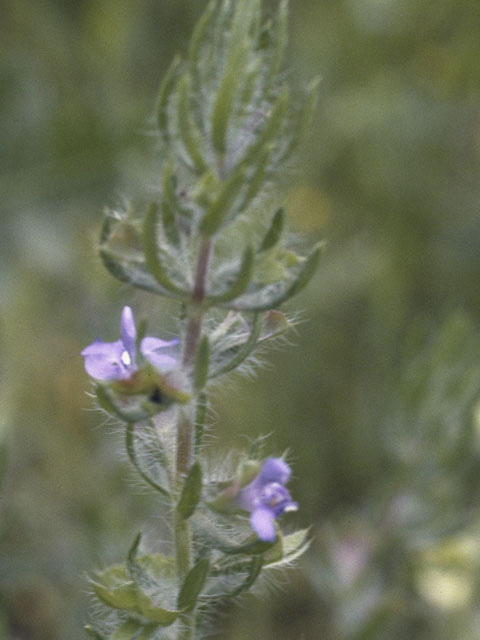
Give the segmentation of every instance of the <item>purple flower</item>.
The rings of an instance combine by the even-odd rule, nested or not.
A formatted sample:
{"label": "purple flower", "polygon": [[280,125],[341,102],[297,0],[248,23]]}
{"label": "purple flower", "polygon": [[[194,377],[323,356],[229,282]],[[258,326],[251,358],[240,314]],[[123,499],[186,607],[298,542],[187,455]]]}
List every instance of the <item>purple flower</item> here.
{"label": "purple flower", "polygon": [[[121,339],[115,342],[109,343],[97,340],[83,350],[81,354],[85,359],[85,369],[92,378],[104,381],[129,379],[138,369],[137,364],[137,333],[131,307],[125,306],[122,311],[121,322]],[[140,352],[156,369],[163,373],[173,369],[177,362],[175,351],[178,344],[178,339],[167,341],[152,337],[144,337],[140,344]]]}
{"label": "purple flower", "polygon": [[289,493],[284,485],[288,482],[291,472],[290,468],[282,458],[269,458],[264,463],[257,477],[248,485],[241,490],[237,497],[237,504],[243,509],[250,512],[250,523],[260,539],[264,541],[273,541],[276,535],[274,522],[276,518],[285,512],[297,510],[298,504],[292,501]]}

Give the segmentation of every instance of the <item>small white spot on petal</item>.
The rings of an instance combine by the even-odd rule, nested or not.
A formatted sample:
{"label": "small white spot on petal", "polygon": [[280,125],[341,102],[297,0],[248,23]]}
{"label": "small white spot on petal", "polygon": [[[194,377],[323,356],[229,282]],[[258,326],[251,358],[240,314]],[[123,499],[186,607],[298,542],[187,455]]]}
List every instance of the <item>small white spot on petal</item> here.
{"label": "small white spot on petal", "polygon": [[298,506],[293,504],[294,505],[289,505],[285,508],[284,512],[295,512],[298,510]]}
{"label": "small white spot on petal", "polygon": [[122,352],[121,358],[122,362],[126,367],[130,366],[132,361],[131,360],[130,354],[126,350]]}

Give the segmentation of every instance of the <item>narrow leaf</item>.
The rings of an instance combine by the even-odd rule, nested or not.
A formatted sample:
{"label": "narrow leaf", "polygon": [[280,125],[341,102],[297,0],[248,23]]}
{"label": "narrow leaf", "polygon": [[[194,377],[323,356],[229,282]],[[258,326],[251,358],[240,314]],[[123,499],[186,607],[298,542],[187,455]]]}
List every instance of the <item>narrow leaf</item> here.
{"label": "narrow leaf", "polygon": [[99,251],[100,256],[105,267],[112,275],[122,282],[162,295],[172,297],[172,293],[160,286],[152,275],[147,269],[145,263],[134,260],[129,260],[116,255],[105,247],[101,247]]}
{"label": "narrow leaf", "polygon": [[267,144],[263,151],[259,151],[253,172],[248,177],[247,184],[247,188],[241,202],[238,206],[238,211],[245,211],[262,189],[264,187],[269,171],[269,163],[272,153],[275,148],[273,144]]}
{"label": "narrow leaf", "polygon": [[277,20],[273,32],[273,52],[270,67],[265,83],[264,91],[267,92],[271,89],[278,78],[281,70],[285,55],[288,42],[288,0],[282,0],[278,11]]}
{"label": "narrow leaf", "polygon": [[197,62],[199,58],[199,53],[201,48],[208,40],[208,30],[211,24],[215,12],[216,4],[215,0],[212,0],[207,6],[204,12],[198,21],[195,27],[190,41],[189,50],[189,58],[191,63]]}
{"label": "narrow leaf", "polygon": [[313,276],[317,267],[322,253],[323,243],[318,243],[306,259],[302,267],[294,281],[286,290],[275,296],[265,301],[242,303],[235,303],[229,306],[234,309],[240,310],[257,311],[267,311],[276,308],[301,291],[308,283]]}
{"label": "narrow leaf", "polygon": [[233,282],[227,290],[227,291],[222,294],[209,297],[209,300],[213,301],[214,304],[222,303],[231,301],[237,298],[246,291],[250,283],[253,271],[254,261],[254,250],[248,246],[244,253],[239,270]]}
{"label": "narrow leaf", "polygon": [[194,387],[197,392],[201,391],[205,386],[209,378],[210,358],[210,346],[208,336],[204,335],[201,340],[196,351],[194,365]]}
{"label": "narrow leaf", "polygon": [[262,322],[259,314],[255,314],[250,334],[246,342],[241,346],[233,357],[213,372],[211,376],[213,378],[229,372],[236,368],[249,356],[256,344],[260,336],[262,329]]}
{"label": "narrow leaf", "polygon": [[191,116],[190,93],[190,81],[189,77],[186,73],[182,77],[179,83],[179,97],[178,108],[179,132],[186,150],[192,161],[197,174],[201,174],[208,170],[208,166],[201,152],[201,138]]}
{"label": "narrow leaf", "polygon": [[143,228],[143,244],[146,262],[148,267],[155,278],[160,285],[167,290],[181,297],[185,297],[186,293],[171,280],[162,263],[159,256],[159,248],[157,242],[158,207],[155,203],[151,203],[147,209],[145,216]]}
{"label": "narrow leaf", "polygon": [[92,588],[99,599],[107,605],[116,609],[136,610],[136,588],[128,573],[124,564],[115,564],[95,574],[91,581]]}
{"label": "narrow leaf", "polygon": [[125,582],[124,584],[120,584],[115,588],[109,588],[103,584],[92,581],[91,584],[96,596],[105,604],[111,608],[123,610],[135,610],[137,607],[136,586],[131,582]]}
{"label": "narrow leaf", "polygon": [[134,540],[134,541],[129,550],[127,556],[127,561],[126,566],[132,580],[137,584],[142,577],[143,571],[137,562],[136,557],[139,545],[142,537],[142,533],[138,533]]}
{"label": "narrow leaf", "polygon": [[197,563],[188,573],[179,593],[177,608],[184,611],[189,611],[193,609],[202,590],[209,573],[210,563],[208,559],[204,558]]}
{"label": "narrow leaf", "polygon": [[110,638],[109,640],[132,640],[136,637],[136,633],[139,632],[143,625],[137,621],[132,619],[128,619]]}
{"label": "narrow leaf", "polygon": [[227,218],[230,212],[230,208],[244,185],[246,170],[245,166],[240,166],[233,172],[225,182],[219,194],[208,210],[201,221],[199,229],[201,233],[210,236],[214,235]]}
{"label": "narrow leaf", "polygon": [[139,609],[142,615],[149,620],[163,626],[169,626],[173,624],[180,614],[180,611],[170,610],[164,608],[153,603],[147,595],[140,590],[137,595]]}
{"label": "narrow leaf", "polygon": [[262,129],[257,136],[256,140],[248,147],[240,164],[244,164],[249,167],[254,161],[260,151],[266,147],[282,130],[288,104],[288,100],[289,94],[288,90],[285,86],[282,92],[274,104],[267,120]]}
{"label": "narrow leaf", "polygon": [[283,208],[282,208],[277,211],[272,220],[270,227],[267,232],[264,238],[260,247],[259,251],[262,252],[266,251],[276,246],[281,238],[285,227],[285,212]]}
{"label": "narrow leaf", "polygon": [[137,459],[134,443],[135,423],[131,422],[127,424],[126,431],[126,448],[129,459],[131,463],[144,481],[164,496],[169,497],[169,492],[150,477],[140,466]]}
{"label": "narrow leaf", "polygon": [[191,517],[195,511],[200,499],[202,491],[202,470],[199,462],[195,462],[191,467],[185,482],[177,508],[177,510],[184,519],[187,519]]}
{"label": "narrow leaf", "polygon": [[212,140],[214,149],[223,156],[226,151],[226,141],[228,124],[232,112],[239,79],[242,75],[248,53],[247,44],[245,41],[240,41],[230,55],[226,65],[224,74],[218,90],[213,110],[212,119]]}
{"label": "narrow leaf", "polygon": [[244,582],[232,592],[229,594],[231,597],[235,597],[251,587],[255,582],[259,576],[261,572],[263,565],[263,556],[254,556],[251,561],[248,575]]}
{"label": "narrow leaf", "polygon": [[165,235],[172,245],[176,247],[179,245],[180,239],[176,221],[176,213],[179,211],[178,202],[175,191],[173,172],[170,162],[165,164],[162,179],[162,199],[161,204],[162,222]]}
{"label": "narrow leaf", "polygon": [[165,143],[168,143],[170,139],[168,117],[168,111],[169,101],[175,86],[176,79],[181,60],[179,56],[176,56],[167,71],[160,86],[156,109],[157,117],[157,123],[158,129]]}
{"label": "narrow leaf", "polygon": [[313,276],[316,270],[322,253],[323,243],[321,243],[316,245],[306,259],[304,264],[300,272],[295,281],[288,290],[285,299],[288,299],[299,293],[309,282]]}
{"label": "narrow leaf", "polygon": [[309,548],[311,541],[308,537],[310,529],[303,529],[289,535],[282,537],[282,547],[280,556],[266,554],[265,559],[265,568],[281,567],[290,564],[298,558]]}
{"label": "narrow leaf", "polygon": [[276,541],[271,542],[261,541],[256,536],[252,536],[242,544],[234,545],[227,544],[218,539],[211,539],[212,545],[221,551],[229,555],[235,555],[240,554],[253,555],[262,554],[272,548],[276,543]]}

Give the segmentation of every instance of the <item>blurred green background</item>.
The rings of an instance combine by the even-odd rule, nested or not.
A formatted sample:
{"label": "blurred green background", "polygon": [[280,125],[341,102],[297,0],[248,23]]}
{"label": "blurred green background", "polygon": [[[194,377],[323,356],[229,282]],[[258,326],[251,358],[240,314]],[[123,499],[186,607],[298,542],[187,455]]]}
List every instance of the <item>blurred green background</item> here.
{"label": "blurred green background", "polygon": [[[265,356],[268,364],[254,380],[233,380],[214,394],[214,431],[219,449],[245,445],[245,436],[273,432],[268,446],[276,455],[288,448],[295,472],[291,491],[301,504],[297,524],[314,523],[312,548],[297,570],[284,575],[265,600],[247,596],[239,607],[223,606],[212,619],[212,638],[324,640],[475,640],[480,622],[480,412],[477,406],[480,386],[480,178],[480,22],[478,0],[291,0],[291,57],[293,73],[305,78],[322,75],[320,106],[301,158],[299,177],[287,195],[291,227],[310,242],[326,237],[329,247],[317,276],[291,308],[301,311],[301,322],[289,346]],[[156,183],[158,166],[151,118],[158,84],[173,54],[185,46],[192,28],[205,3],[201,0],[4,0],[0,5],[0,207],[0,637],[9,640],[81,639],[90,599],[85,575],[93,568],[122,557],[145,520],[153,538],[159,519],[155,497],[138,489],[121,454],[121,436],[90,408],[89,384],[78,352],[97,335],[110,340],[117,335],[120,310],[128,302],[139,312],[154,311],[152,326],[160,332],[174,330],[174,308],[115,282],[102,268],[94,250],[103,208],[149,192]]]}

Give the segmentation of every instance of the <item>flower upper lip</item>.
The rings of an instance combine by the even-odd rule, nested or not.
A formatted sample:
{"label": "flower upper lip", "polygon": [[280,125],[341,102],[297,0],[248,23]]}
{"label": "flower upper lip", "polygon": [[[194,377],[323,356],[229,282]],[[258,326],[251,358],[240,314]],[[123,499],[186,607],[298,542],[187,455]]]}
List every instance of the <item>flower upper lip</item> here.
{"label": "flower upper lip", "polygon": [[[129,379],[138,369],[137,362],[138,351],[137,346],[137,333],[132,310],[129,306],[125,306],[122,311],[121,322],[121,339],[110,343],[97,340],[85,348],[81,353],[85,360],[85,369],[92,378],[105,381]],[[166,341],[153,337],[147,336],[140,341],[140,353],[145,358],[158,370],[163,373],[171,370],[176,367],[178,356],[178,339]]]}

